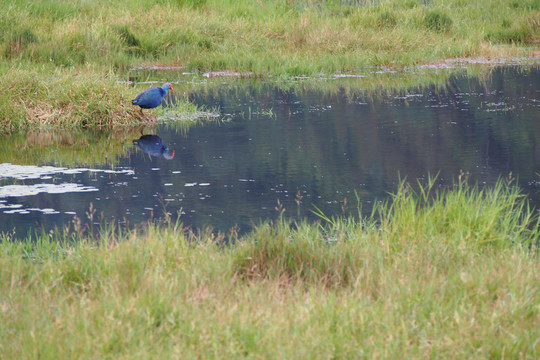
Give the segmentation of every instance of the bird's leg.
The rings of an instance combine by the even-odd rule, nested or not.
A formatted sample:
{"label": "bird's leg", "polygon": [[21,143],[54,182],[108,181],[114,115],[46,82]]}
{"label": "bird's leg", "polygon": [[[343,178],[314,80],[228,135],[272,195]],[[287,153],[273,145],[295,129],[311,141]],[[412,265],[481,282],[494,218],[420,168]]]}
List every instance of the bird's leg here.
{"label": "bird's leg", "polygon": [[153,115],[153,109],[151,109],[151,113],[152,125],[153,126],[155,122],[155,119]]}
{"label": "bird's leg", "polygon": [[[153,115],[152,115],[152,119],[151,119],[146,116],[145,115],[143,111],[143,108],[140,108],[141,115],[147,120],[149,121],[152,120],[153,122]],[[151,113],[152,114],[152,110]]]}

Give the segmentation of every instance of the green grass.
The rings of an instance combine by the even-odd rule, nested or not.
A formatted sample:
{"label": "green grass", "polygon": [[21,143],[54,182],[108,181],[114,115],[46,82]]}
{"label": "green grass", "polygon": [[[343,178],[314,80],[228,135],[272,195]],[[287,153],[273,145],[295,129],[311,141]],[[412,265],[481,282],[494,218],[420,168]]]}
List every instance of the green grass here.
{"label": "green grass", "polygon": [[305,0],[217,1],[130,0],[126,1],[40,0],[31,2],[0,0],[3,11],[0,16],[0,85],[4,90],[0,103],[0,131],[12,131],[24,127],[34,127],[46,122],[51,125],[95,126],[125,123],[132,113],[128,100],[134,95],[117,82],[123,70],[142,65],[176,65],[190,71],[209,71],[222,70],[251,72],[258,76],[275,75],[293,76],[356,71],[366,66],[400,67],[441,61],[447,58],[533,56],[538,47],[528,45],[538,43],[540,32],[540,6],[538,0],[520,1],[486,0],[472,3],[461,0],[433,0],[330,1],[314,2]]}
{"label": "green grass", "polygon": [[[145,63],[176,64],[191,69],[246,70],[264,74],[333,72],[344,69],[356,69],[365,65],[408,65],[453,57],[480,56],[497,56],[520,53],[517,49],[510,50],[493,47],[486,39],[486,34],[496,34],[507,27],[502,20],[511,21],[523,35],[510,41],[519,45],[539,39],[538,19],[540,8],[537,1],[511,2],[500,0],[486,0],[473,4],[461,0],[445,1],[417,1],[385,0],[370,2],[345,2],[325,1],[316,3],[304,1],[207,1],[192,5],[179,1],[60,1],[43,0],[30,3],[8,1],[2,7],[8,9],[2,17],[3,31],[0,54],[9,60],[23,60],[39,63],[52,63],[63,68],[96,63],[115,68]],[[508,38],[487,36],[491,42],[506,43]]]}
{"label": "green grass", "polygon": [[134,107],[129,104],[131,91],[124,85],[118,85],[113,77],[97,76],[93,73],[84,70],[80,72],[60,69],[54,69],[49,66],[42,69],[22,66],[10,67],[0,74],[0,82],[3,90],[0,97],[0,130],[9,131],[40,128],[53,126],[82,128],[83,127],[110,127],[114,125],[134,123],[134,118],[140,122]]}
{"label": "green grass", "polygon": [[194,233],[171,223],[112,235],[112,229],[94,230],[92,237],[44,234],[36,242],[12,242],[6,235],[0,246],[0,349],[6,358],[302,358],[512,358],[537,359],[540,317],[540,267],[536,246],[539,233],[536,212],[529,209],[517,189],[502,182],[487,190],[460,183],[444,191],[435,190],[432,182],[416,191],[403,182],[390,202],[378,206],[377,215],[360,220],[324,217],[320,224],[291,223],[283,219],[258,225],[252,232],[240,237],[233,232],[227,236],[234,245],[223,245],[226,236],[206,231]]}

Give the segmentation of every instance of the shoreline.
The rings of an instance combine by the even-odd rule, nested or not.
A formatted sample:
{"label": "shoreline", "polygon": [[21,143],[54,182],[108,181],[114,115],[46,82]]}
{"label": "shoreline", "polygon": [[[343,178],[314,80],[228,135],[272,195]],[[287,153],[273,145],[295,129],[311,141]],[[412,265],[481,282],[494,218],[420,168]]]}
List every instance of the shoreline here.
{"label": "shoreline", "polygon": [[[121,80],[121,74],[107,75],[94,72],[83,72],[78,70],[56,69],[56,77],[50,77],[49,72],[32,66],[27,68],[12,68],[0,75],[0,81],[6,90],[7,101],[0,104],[0,133],[6,133],[43,128],[113,128],[119,126],[139,126],[145,122],[136,108],[131,106],[128,100],[135,96],[137,92],[144,89],[140,86],[136,89],[130,86],[136,82],[127,83]],[[409,67],[394,68],[384,66],[366,67],[362,70],[347,72],[336,72],[332,75],[313,74],[309,76],[295,76],[277,77],[273,75],[260,76],[251,72],[217,71],[193,74],[206,79],[218,78],[229,79],[282,79],[286,82],[296,79],[318,79],[322,76],[330,76],[334,79],[359,77],[369,86],[369,77],[374,73],[396,73],[405,74],[419,70],[458,70],[472,66],[539,66],[540,56],[533,57],[488,58],[455,58]],[[148,65],[131,71],[176,71],[184,69],[171,66]],[[415,86],[409,78],[406,86]],[[417,83],[425,81],[420,75]],[[184,108],[189,107],[187,103],[180,106]],[[22,90],[11,91],[22,86]],[[194,108],[189,111],[199,111]]]}

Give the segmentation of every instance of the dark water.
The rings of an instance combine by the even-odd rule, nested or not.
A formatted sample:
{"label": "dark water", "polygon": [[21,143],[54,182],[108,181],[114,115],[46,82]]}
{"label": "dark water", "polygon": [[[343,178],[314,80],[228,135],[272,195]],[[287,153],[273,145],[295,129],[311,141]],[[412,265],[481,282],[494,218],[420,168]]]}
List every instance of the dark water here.
{"label": "dark water", "polygon": [[[186,129],[175,123],[157,123],[152,132],[148,127],[141,130],[146,136],[142,138],[139,130],[126,130],[121,134],[74,135],[66,140],[67,134],[46,135],[53,140],[43,141],[44,134],[31,134],[39,139],[38,156],[22,161],[21,154],[30,153],[29,134],[21,134],[3,138],[0,143],[4,153],[0,167],[0,231],[15,231],[22,236],[30,229],[60,227],[72,222],[75,216],[85,222],[91,207],[95,213],[93,222],[104,221],[123,224],[137,224],[153,217],[160,218],[165,211],[175,216],[180,213],[183,224],[197,228],[208,226],[225,231],[237,225],[243,232],[262,219],[275,219],[278,215],[278,199],[288,216],[315,218],[311,211],[316,205],[328,215],[339,215],[344,211],[343,202],[347,198],[347,213],[356,213],[358,193],[363,210],[369,212],[374,201],[386,198],[396,187],[400,177],[415,182],[425,180],[429,174],[439,173],[439,185],[451,185],[461,171],[469,172],[472,180],[488,186],[511,173],[535,206],[540,205],[540,74],[537,67],[500,67],[480,79],[458,74],[450,76],[443,84],[397,91],[363,91],[361,78],[355,82],[357,90],[335,79],[321,88],[300,86],[284,89],[260,80],[249,80],[229,82],[192,92],[189,98],[196,104],[219,108],[223,118]],[[55,157],[62,152],[75,154],[71,165],[60,165],[70,162]],[[106,165],[99,163],[100,150],[106,156],[115,158]]]}

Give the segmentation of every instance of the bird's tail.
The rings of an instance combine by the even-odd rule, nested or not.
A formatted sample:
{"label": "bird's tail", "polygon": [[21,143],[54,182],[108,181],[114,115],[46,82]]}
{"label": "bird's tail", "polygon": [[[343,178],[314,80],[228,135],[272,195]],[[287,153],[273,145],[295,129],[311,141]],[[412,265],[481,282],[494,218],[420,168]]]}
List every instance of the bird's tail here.
{"label": "bird's tail", "polygon": [[137,105],[138,100],[137,99],[133,99],[132,101],[131,99],[132,105]]}

